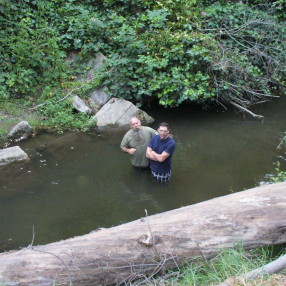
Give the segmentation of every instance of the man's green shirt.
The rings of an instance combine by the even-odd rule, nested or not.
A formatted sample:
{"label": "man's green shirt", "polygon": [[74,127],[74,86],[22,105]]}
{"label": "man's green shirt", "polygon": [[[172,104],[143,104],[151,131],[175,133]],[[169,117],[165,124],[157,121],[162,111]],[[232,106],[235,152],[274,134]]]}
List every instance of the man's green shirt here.
{"label": "man's green shirt", "polygon": [[149,160],[146,156],[146,151],[149,143],[153,135],[155,135],[158,133],[153,129],[149,127],[143,126],[142,126],[140,130],[139,131],[135,131],[132,129],[127,132],[123,138],[120,147],[132,148],[136,148],[136,152],[132,155],[131,156],[131,162],[133,166],[138,167],[148,167],[149,165]]}

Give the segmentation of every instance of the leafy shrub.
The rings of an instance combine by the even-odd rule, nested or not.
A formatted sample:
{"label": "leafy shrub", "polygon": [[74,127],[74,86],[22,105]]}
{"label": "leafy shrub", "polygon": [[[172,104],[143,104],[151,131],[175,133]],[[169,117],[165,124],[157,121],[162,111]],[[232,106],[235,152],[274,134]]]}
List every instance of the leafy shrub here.
{"label": "leafy shrub", "polygon": [[66,54],[59,49],[57,34],[53,29],[48,26],[45,17],[42,12],[40,3],[36,6],[37,1],[16,2],[12,1],[7,1],[2,7],[2,12],[4,16],[0,18],[0,24],[2,28],[0,40],[0,49],[1,53],[0,60],[3,68],[0,79],[3,86],[0,91],[0,97],[4,98],[37,95],[43,85],[50,84],[56,85],[67,77],[65,61],[64,60]]}
{"label": "leafy shrub", "polygon": [[211,67],[211,71],[213,78],[218,90],[219,99],[224,102],[228,102],[233,101],[242,105],[247,106],[271,95],[274,89],[285,85],[285,68],[286,64],[285,57],[286,40],[285,35],[285,23],[279,23],[276,18],[259,10],[251,9],[246,5],[238,3],[230,5],[215,4],[208,7],[205,11],[206,15],[203,27],[205,31],[211,31],[215,37],[218,49],[213,53]]}
{"label": "leafy shrub", "polygon": [[44,116],[44,120],[42,122],[42,127],[51,127],[59,129],[57,130],[69,129],[87,131],[91,127],[95,125],[95,121],[91,117],[91,115],[80,113],[75,113],[73,110],[74,108],[69,100],[63,101],[58,102],[53,100],[48,100],[46,105],[41,108],[41,116]]}
{"label": "leafy shrub", "polygon": [[[203,102],[213,100],[224,103],[233,102],[248,105],[270,95],[273,89],[285,84],[285,23],[266,13],[281,12],[280,19],[283,15],[283,1],[276,1],[265,6],[255,5],[257,1],[248,1],[254,8],[238,3],[229,4],[224,1],[215,2],[209,1],[198,2],[194,0],[160,0],[156,1],[144,0],[101,0],[97,1],[85,0],[45,0],[41,1],[27,0],[23,1],[8,0],[1,1],[0,36],[0,61],[2,69],[0,76],[0,98],[34,97],[34,101],[43,102],[46,98],[46,89],[54,95],[47,99],[55,102],[71,89],[80,84],[74,80],[89,68],[82,64],[101,51],[108,59],[105,70],[98,74],[97,80],[90,83],[86,90],[99,86],[106,86],[112,95],[128,99],[139,105],[154,100],[165,106],[176,106],[187,101]],[[66,64],[67,55],[72,52],[77,53],[81,60],[69,65]],[[51,113],[43,109],[47,116]],[[54,112],[61,117],[60,112]]]}
{"label": "leafy shrub", "polygon": [[272,174],[268,174],[266,177],[266,181],[270,183],[276,183],[286,181],[286,171],[282,170],[281,169],[281,165],[279,161],[278,160],[275,164],[275,172]]}

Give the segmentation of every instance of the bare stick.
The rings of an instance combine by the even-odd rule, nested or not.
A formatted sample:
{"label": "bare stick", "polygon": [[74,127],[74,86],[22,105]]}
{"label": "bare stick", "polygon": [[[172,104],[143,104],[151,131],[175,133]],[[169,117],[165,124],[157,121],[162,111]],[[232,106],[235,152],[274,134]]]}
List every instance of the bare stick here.
{"label": "bare stick", "polygon": [[[66,96],[55,102],[56,103],[60,102],[64,100],[70,96],[73,92],[82,88],[84,86],[80,86],[80,87],[74,89],[69,92]],[[49,104],[51,102],[46,102],[41,104],[40,104],[34,107],[33,106],[33,110],[34,110],[42,106]]]}
{"label": "bare stick", "polygon": [[247,108],[241,106],[233,102],[230,102],[231,104],[240,109],[248,113],[254,117],[257,118],[264,118],[264,116],[255,114],[247,109]]}
{"label": "bare stick", "polygon": [[60,260],[64,265],[68,272],[69,279],[70,285],[71,286],[72,286],[72,280],[71,276],[70,271],[66,263],[58,256],[52,253],[45,251],[34,249],[33,245],[35,236],[34,227],[33,225],[33,235],[31,244],[26,248],[33,250],[32,251],[43,253],[49,254]]}
{"label": "bare stick", "polygon": [[284,141],[286,144],[286,135],[285,138],[284,136],[277,147],[277,149],[281,149],[280,148]]}
{"label": "bare stick", "polygon": [[[258,277],[263,275],[264,274],[273,274],[278,272],[286,268],[286,255],[284,255],[279,258],[263,266],[245,274],[240,276],[236,278],[234,278],[235,281],[252,280],[256,279]],[[229,279],[224,282],[216,286],[232,286],[231,281],[234,279]]]}
{"label": "bare stick", "polygon": [[154,236],[153,236],[149,220],[148,215],[148,213],[146,209],[145,209],[147,224],[148,224],[149,232],[150,236],[152,240],[152,246],[156,247],[155,246]]}

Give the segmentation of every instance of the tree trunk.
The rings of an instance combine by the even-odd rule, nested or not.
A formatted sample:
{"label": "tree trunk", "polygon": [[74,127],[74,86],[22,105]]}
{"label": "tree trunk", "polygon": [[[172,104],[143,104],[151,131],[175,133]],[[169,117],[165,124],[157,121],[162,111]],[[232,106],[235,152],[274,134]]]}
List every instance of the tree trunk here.
{"label": "tree trunk", "polygon": [[30,246],[22,250],[4,253],[0,254],[0,281],[6,285],[52,285],[53,283],[61,285],[105,285],[127,283],[135,279],[156,273],[162,269],[174,267],[198,256],[213,257],[220,249],[232,247],[235,243],[240,242],[248,249],[266,245],[286,243],[286,182],[276,184],[263,186],[217,198],[193,205],[144,218],[108,229],[101,229],[82,236],[41,246]]}

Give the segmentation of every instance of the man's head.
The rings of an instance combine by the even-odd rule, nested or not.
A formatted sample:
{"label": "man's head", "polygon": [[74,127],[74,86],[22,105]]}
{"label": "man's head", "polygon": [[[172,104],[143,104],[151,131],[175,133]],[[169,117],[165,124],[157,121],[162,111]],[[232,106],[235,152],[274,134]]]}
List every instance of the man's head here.
{"label": "man's head", "polygon": [[158,130],[159,135],[161,140],[165,140],[169,135],[169,124],[165,122],[161,122],[163,123],[160,123]]}
{"label": "man's head", "polygon": [[130,127],[135,131],[136,131],[140,130],[142,125],[141,126],[141,121],[136,117],[132,117],[130,120]]}

